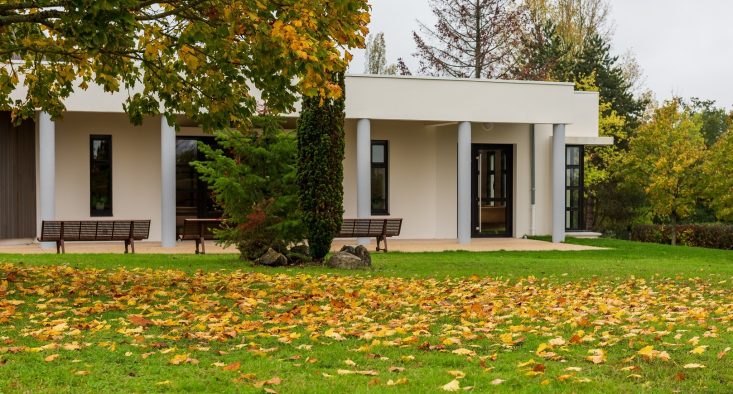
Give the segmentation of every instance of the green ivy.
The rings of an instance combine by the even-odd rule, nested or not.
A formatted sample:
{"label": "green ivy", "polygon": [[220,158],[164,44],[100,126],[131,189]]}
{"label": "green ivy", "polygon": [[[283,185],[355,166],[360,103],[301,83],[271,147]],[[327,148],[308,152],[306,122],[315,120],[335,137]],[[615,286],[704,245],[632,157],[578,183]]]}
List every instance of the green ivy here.
{"label": "green ivy", "polygon": [[[343,162],[345,153],[344,114],[344,93],[337,99],[323,99],[316,97],[307,97],[303,99],[301,115],[297,125],[298,149],[298,182],[300,190],[299,199],[311,256],[316,260],[322,260],[329,251],[333,239],[339,231],[343,216]],[[344,90],[344,74],[336,74],[335,81]]]}

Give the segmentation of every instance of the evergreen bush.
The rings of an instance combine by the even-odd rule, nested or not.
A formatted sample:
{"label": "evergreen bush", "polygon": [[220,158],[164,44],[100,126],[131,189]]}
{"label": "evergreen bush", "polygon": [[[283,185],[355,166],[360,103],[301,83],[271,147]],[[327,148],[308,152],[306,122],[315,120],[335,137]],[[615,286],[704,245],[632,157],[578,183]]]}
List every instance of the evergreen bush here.
{"label": "evergreen bush", "polygon": [[199,149],[205,154],[206,160],[193,163],[203,180],[208,184],[216,203],[222,208],[226,226],[216,233],[218,241],[225,246],[234,245],[239,249],[243,259],[254,260],[271,248],[281,253],[286,253],[289,246],[302,242],[305,234],[298,210],[298,186],[296,182],[296,140],[294,134],[283,130],[279,120],[272,116],[255,119],[254,127],[244,131],[229,129],[215,133],[219,148],[212,148],[200,142]]}

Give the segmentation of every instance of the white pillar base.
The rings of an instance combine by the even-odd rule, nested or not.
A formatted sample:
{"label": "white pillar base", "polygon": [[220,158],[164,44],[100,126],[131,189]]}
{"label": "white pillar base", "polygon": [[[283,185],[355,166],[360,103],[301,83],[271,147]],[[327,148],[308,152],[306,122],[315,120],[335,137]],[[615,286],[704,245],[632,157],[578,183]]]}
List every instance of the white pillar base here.
{"label": "white pillar base", "polygon": [[176,184],[175,174],[176,156],[176,136],[175,129],[169,125],[165,116],[161,116],[161,180],[161,246],[169,248],[176,246]]}
{"label": "white pillar base", "polygon": [[472,238],[471,223],[472,201],[471,166],[473,158],[471,157],[472,147],[472,127],[470,122],[460,122],[458,129],[458,143],[457,166],[458,170],[457,189],[457,235],[459,244],[470,244]]}
{"label": "white pillar base", "polygon": [[[359,119],[357,122],[357,218],[369,218],[371,215],[371,125],[369,119]],[[371,238],[358,238],[356,242],[360,245],[369,245]]]}
{"label": "white pillar base", "polygon": [[565,195],[565,124],[554,124],[553,129],[552,176],[552,243],[561,243],[565,241],[565,212],[566,208]]}
{"label": "white pillar base", "polygon": [[[47,220],[55,220],[55,124],[51,119],[50,113],[40,112],[38,118],[39,139],[38,143],[39,149],[39,189],[38,193],[40,202],[40,219],[38,228],[40,232],[40,221]],[[53,242],[44,242],[39,245],[43,248],[55,248],[56,244]]]}

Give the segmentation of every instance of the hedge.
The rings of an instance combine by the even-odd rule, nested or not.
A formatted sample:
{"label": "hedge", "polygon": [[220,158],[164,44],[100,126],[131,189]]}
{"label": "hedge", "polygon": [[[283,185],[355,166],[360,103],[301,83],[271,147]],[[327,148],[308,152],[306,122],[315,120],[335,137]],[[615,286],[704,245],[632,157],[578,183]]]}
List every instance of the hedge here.
{"label": "hedge", "polygon": [[[685,224],[681,225],[677,225],[677,241],[679,245],[728,250],[733,250],[733,225],[719,224]],[[671,244],[671,237],[672,229],[671,225],[636,225],[632,230],[631,239],[635,241],[647,242],[665,244]]]}

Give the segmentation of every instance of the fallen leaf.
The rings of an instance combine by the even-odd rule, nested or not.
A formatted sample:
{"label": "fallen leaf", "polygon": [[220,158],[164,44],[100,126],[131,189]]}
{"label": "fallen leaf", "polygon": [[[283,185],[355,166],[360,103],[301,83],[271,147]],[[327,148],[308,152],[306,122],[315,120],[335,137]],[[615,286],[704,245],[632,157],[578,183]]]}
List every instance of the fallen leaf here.
{"label": "fallen leaf", "polygon": [[556,337],[558,338],[551,339],[549,342],[550,345],[555,346],[562,346],[566,344],[566,341],[561,337]]}
{"label": "fallen leaf", "polygon": [[493,385],[497,385],[501,384],[505,382],[505,380],[498,378],[493,380],[490,383]]}
{"label": "fallen leaf", "polygon": [[465,377],[466,376],[465,373],[459,370],[450,370],[452,371],[448,371],[448,374],[456,378],[457,379],[461,379]]}
{"label": "fallen leaf", "polygon": [[606,360],[606,354],[604,350],[600,349],[592,349],[587,352],[592,354],[585,359],[595,364],[600,364],[605,362]]}
{"label": "fallen leaf", "polygon": [[241,363],[239,362],[234,362],[230,364],[223,367],[222,369],[226,371],[236,371],[240,369]]}
{"label": "fallen leaf", "polygon": [[691,364],[686,364],[682,367],[685,369],[700,369],[705,368],[705,366],[701,364],[693,363],[689,363]]}
{"label": "fallen leaf", "polygon": [[704,346],[698,346],[696,347],[688,353],[695,354],[699,354],[697,355],[704,353],[708,347],[709,346],[702,345]]}
{"label": "fallen leaf", "polygon": [[51,362],[59,358],[61,356],[58,354],[53,354],[44,358],[44,361],[49,362]]}
{"label": "fallen leaf", "polygon": [[81,376],[86,376],[90,374],[90,371],[86,370],[75,371],[74,375]]}
{"label": "fallen leaf", "polygon": [[393,380],[391,379],[387,381],[386,385],[389,386],[403,385],[408,383],[408,379],[406,378],[400,378],[396,380]]}
{"label": "fallen leaf", "polygon": [[464,348],[460,348],[452,351],[453,354],[462,355],[474,356],[476,355],[475,351],[473,351],[469,349]]}
{"label": "fallen leaf", "polygon": [[455,379],[442,386],[441,389],[445,391],[454,392],[461,390],[460,384],[459,380]]}

